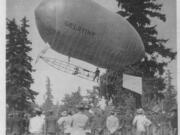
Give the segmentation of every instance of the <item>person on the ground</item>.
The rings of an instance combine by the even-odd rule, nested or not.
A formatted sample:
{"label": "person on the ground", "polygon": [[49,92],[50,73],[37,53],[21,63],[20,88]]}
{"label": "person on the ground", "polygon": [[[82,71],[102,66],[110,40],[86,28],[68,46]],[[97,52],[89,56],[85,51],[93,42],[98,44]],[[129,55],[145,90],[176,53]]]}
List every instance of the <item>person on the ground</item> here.
{"label": "person on the ground", "polygon": [[33,115],[31,119],[30,117],[29,127],[29,131],[31,135],[41,135],[45,133],[43,127],[45,117],[42,113],[41,109],[37,109],[33,111]]}
{"label": "person on the ground", "polygon": [[177,129],[178,125],[178,122],[177,109],[175,108],[170,111],[172,112],[170,120],[172,129],[173,135],[177,135],[178,131],[178,127]]}
{"label": "person on the ground", "polygon": [[45,119],[45,127],[46,135],[56,135],[57,129],[57,118],[54,114],[53,110],[51,110],[50,109],[49,114]]}
{"label": "person on the ground", "polygon": [[11,131],[12,135],[20,135],[21,133],[21,118],[19,117],[21,117],[19,112],[15,113],[13,113],[12,123],[12,127]]}
{"label": "person on the ground", "polygon": [[6,134],[9,135],[12,133],[13,121],[13,114],[8,114],[6,126]]}
{"label": "person on the ground", "polygon": [[70,135],[71,134],[72,124],[72,112],[70,111],[66,112],[68,111],[64,111],[62,114],[62,118],[61,116],[59,120],[58,119],[58,124],[60,128],[61,129],[63,134],[66,135]]}
{"label": "person on the ground", "polygon": [[105,113],[104,115],[103,111],[98,108],[97,110],[97,107],[94,111],[94,117],[92,119],[92,131],[93,135],[102,135],[104,130],[106,126],[105,127],[106,120]]}
{"label": "person on the ground", "polygon": [[67,115],[67,111],[63,111],[60,115],[60,117],[57,122],[58,126],[59,135],[60,134],[64,135],[62,134],[64,134],[64,120]]}
{"label": "person on the ground", "polygon": [[93,73],[95,74],[93,80],[94,82],[97,77],[97,83],[99,80],[100,72],[99,68],[96,68],[96,71]]}
{"label": "person on the ground", "polygon": [[112,110],[110,116],[107,117],[106,122],[106,127],[108,131],[110,134],[111,135],[115,135],[118,133],[116,132],[119,128],[119,119],[117,117],[115,112],[113,111]]}
{"label": "person on the ground", "polygon": [[93,122],[92,124],[93,115],[91,111],[90,110],[91,106],[90,108],[90,104],[86,104],[84,107],[84,114],[88,117],[88,121],[85,128],[86,130],[86,134],[91,134],[92,131],[91,130],[92,126]]}
{"label": "person on the ground", "polygon": [[71,135],[86,135],[86,129],[88,121],[88,116],[84,114],[85,109],[83,104],[81,104],[77,106],[78,112],[73,115],[72,118],[72,130]]}
{"label": "person on the ground", "polygon": [[133,127],[134,125],[136,129],[136,135],[145,135],[146,131],[146,128],[150,126],[151,125],[151,121],[145,116],[144,112],[145,111],[141,108],[137,110],[137,114],[134,118],[133,121],[132,125],[133,123]]}
{"label": "person on the ground", "polygon": [[25,113],[23,112],[21,112],[20,115],[20,129],[21,127],[20,135],[25,134],[26,129],[25,120],[25,116],[24,118]]}
{"label": "person on the ground", "polygon": [[29,114],[25,113],[23,119],[23,124],[22,124],[24,127],[24,135],[28,135],[29,131],[29,121],[30,117]]}

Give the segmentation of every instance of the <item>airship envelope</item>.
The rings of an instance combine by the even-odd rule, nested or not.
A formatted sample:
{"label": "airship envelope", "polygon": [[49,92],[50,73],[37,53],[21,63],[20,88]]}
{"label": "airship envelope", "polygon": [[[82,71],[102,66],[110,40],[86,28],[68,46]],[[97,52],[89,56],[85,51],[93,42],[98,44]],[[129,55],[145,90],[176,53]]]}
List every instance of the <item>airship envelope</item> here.
{"label": "airship envelope", "polygon": [[124,18],[117,14],[112,12],[101,6],[92,0],[43,0],[40,4],[35,10],[35,15],[37,27],[39,31],[41,38],[50,45],[52,49],[62,54],[82,60],[102,68],[108,68],[116,70],[122,68],[126,66],[134,63],[141,59],[144,55],[144,47],[141,39],[139,35],[136,31]]}

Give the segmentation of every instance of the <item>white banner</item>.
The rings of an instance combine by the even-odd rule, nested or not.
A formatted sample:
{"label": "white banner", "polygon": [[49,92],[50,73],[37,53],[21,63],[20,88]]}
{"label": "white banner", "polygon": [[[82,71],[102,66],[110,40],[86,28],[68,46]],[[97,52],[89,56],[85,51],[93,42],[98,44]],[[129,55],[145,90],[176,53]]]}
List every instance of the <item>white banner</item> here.
{"label": "white banner", "polygon": [[140,77],[130,75],[126,74],[123,74],[123,87],[139,94],[142,94],[142,78]]}

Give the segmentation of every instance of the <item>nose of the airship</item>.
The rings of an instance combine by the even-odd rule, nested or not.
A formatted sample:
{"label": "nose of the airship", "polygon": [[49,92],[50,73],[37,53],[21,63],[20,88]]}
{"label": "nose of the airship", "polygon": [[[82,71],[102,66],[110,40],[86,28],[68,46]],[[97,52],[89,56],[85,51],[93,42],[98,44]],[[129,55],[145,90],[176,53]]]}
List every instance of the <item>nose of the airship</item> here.
{"label": "nose of the airship", "polygon": [[44,1],[39,4],[39,5],[35,10],[35,14],[36,22],[39,32],[41,36],[46,42],[51,42],[49,41],[53,38],[50,37],[54,35],[54,31],[53,30],[55,29],[56,25],[56,1],[54,0],[44,0]]}
{"label": "nose of the airship", "polygon": [[56,19],[56,1],[54,0],[46,0],[41,3],[40,4],[35,10],[35,13],[36,19],[41,21],[47,25],[52,26],[54,26]]}

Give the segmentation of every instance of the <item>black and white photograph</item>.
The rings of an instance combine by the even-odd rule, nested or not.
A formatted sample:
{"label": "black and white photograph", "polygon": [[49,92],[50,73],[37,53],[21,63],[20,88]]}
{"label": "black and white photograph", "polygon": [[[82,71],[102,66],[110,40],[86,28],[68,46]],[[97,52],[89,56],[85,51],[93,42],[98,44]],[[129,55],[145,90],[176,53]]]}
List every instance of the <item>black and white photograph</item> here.
{"label": "black and white photograph", "polygon": [[178,54],[177,43],[177,0],[5,0],[5,27],[4,65],[5,69],[4,76],[5,97],[2,98],[5,104],[4,108],[5,112],[4,120],[4,135],[178,135],[178,75],[177,58]]}

